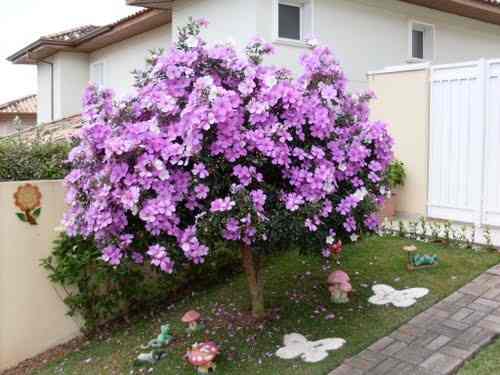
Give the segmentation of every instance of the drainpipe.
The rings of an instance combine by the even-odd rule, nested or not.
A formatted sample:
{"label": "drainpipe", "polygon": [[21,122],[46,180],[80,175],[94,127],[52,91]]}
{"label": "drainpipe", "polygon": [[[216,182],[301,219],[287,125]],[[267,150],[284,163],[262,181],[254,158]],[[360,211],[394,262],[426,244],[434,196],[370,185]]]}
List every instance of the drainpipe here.
{"label": "drainpipe", "polygon": [[32,59],[38,63],[42,63],[50,66],[51,86],[51,118],[50,122],[54,122],[54,108],[55,104],[54,91],[55,91],[54,86],[54,63],[39,59],[41,60]]}

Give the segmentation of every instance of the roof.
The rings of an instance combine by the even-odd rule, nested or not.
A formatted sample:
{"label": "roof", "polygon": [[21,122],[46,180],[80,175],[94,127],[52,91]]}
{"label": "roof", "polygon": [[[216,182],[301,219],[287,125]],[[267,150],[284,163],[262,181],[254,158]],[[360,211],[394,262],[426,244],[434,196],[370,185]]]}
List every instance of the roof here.
{"label": "roof", "polygon": [[0,138],[0,142],[15,137],[21,137],[28,140],[37,137],[37,136],[47,140],[50,139],[56,141],[60,141],[65,140],[77,134],[83,125],[83,121],[81,115],[75,115],[52,122],[27,128],[19,132],[12,133],[6,136]]}
{"label": "roof", "polygon": [[82,26],[56,33],[43,36],[15,53],[6,59],[12,62],[19,64],[36,64],[40,61],[60,51],[79,52],[84,52],[88,53],[128,38],[151,30],[167,23],[171,22],[171,10],[143,9],[133,14],[103,26],[89,25]]}
{"label": "roof", "polygon": [[454,14],[473,19],[493,24],[500,25],[500,0],[438,0],[400,0],[405,2],[414,4],[441,11]]}
{"label": "roof", "polygon": [[67,42],[76,41],[90,35],[98,29],[99,29],[99,26],[91,25],[85,25],[68,30],[56,33],[41,37],[41,39],[47,40],[60,41],[65,41]]}
{"label": "roof", "polygon": [[500,6],[500,0],[475,0],[477,1],[493,4],[493,5]]}
{"label": "roof", "polygon": [[36,114],[37,110],[37,95],[30,95],[20,98],[16,99],[0,105],[0,114],[6,113],[11,114]]}
{"label": "roof", "polygon": [[[406,2],[411,3],[429,8],[454,14],[494,24],[500,25],[500,0],[399,0]],[[155,9],[171,9],[174,2],[174,0],[126,0],[127,4]]]}

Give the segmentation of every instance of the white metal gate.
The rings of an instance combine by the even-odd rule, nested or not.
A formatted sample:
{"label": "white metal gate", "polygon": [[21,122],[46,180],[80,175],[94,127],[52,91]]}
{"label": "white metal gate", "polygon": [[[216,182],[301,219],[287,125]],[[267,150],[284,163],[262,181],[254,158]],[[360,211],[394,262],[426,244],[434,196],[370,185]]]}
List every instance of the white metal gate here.
{"label": "white metal gate", "polygon": [[428,213],[430,217],[483,224],[500,225],[500,60],[488,61],[480,60],[475,62],[436,66],[431,69],[430,138],[429,163],[429,192]]}
{"label": "white metal gate", "polygon": [[484,223],[497,226],[500,226],[500,60],[492,60],[487,62],[487,80],[486,99],[487,114],[485,130],[485,140],[484,144],[485,150],[484,187],[483,216]]}

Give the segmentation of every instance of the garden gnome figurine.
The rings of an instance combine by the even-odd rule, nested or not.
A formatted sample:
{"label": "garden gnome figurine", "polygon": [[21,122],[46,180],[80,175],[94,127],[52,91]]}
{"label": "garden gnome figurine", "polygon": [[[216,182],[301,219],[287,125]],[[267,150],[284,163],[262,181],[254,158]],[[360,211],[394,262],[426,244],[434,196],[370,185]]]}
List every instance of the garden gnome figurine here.
{"label": "garden gnome figurine", "polygon": [[184,315],[181,319],[183,323],[187,323],[188,324],[188,328],[187,329],[188,333],[192,333],[197,331],[203,328],[203,325],[199,322],[201,316],[198,312],[194,310],[191,310],[184,314]]}
{"label": "garden gnome figurine", "polygon": [[330,274],[328,278],[329,289],[331,296],[332,302],[339,304],[349,303],[349,295],[352,291],[352,287],[349,276],[343,271],[338,270]]}
{"label": "garden gnome figurine", "polygon": [[210,372],[215,371],[215,359],[220,352],[218,346],[214,342],[210,341],[209,342],[199,343],[194,344],[187,352],[185,357],[190,364],[197,367],[197,372],[200,374],[205,374]]}

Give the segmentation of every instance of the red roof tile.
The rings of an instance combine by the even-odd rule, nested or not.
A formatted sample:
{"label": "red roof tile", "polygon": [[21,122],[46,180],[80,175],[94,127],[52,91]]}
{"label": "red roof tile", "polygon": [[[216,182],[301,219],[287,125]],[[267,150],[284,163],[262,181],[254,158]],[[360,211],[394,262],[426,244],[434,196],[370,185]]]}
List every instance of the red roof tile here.
{"label": "red roof tile", "polygon": [[30,113],[36,114],[37,110],[37,95],[31,95],[29,96],[23,97],[0,105],[0,113],[10,113],[14,114],[17,113],[21,113],[25,114]]}
{"label": "red roof tile", "polygon": [[93,25],[85,25],[60,32],[44,36],[40,39],[52,40],[56,41],[71,42],[76,41],[85,37],[91,34],[95,31],[101,27]]}

